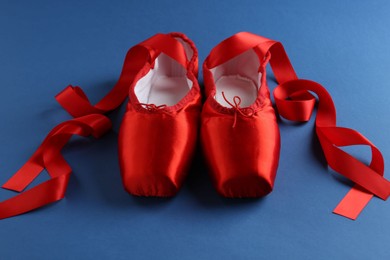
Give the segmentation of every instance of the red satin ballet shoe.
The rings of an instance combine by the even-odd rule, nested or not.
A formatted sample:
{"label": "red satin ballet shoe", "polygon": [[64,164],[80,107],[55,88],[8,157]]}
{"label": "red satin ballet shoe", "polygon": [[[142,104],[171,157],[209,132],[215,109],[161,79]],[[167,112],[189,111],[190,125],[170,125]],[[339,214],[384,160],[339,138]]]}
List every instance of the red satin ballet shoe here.
{"label": "red satin ballet shoe", "polygon": [[197,81],[198,65],[198,54],[194,43],[181,33],[170,33],[168,34],[158,34],[131,48],[128,52],[125,60],[120,79],[110,93],[94,106],[90,104],[84,93],[77,87],[70,86],[57,96],[59,103],[73,116],[79,116],[92,113],[105,113],[118,107],[128,95],[129,99],[127,109],[120,128],[119,139],[119,159],[123,184],[126,190],[133,195],[146,196],[172,196],[179,190],[189,166],[196,143],[201,106],[201,92]]}
{"label": "red satin ballet shoe", "polygon": [[[153,38],[141,44],[148,47],[151,40],[150,59],[130,86],[129,100],[119,133],[119,155],[122,179],[125,189],[133,195],[146,196],[159,196],[163,197],[176,195],[188,170],[196,144],[201,106],[201,94],[197,79],[197,51],[194,44],[186,37],[180,34],[169,34],[157,43]],[[173,43],[177,45],[174,50]]]}
{"label": "red satin ballet shoe", "polygon": [[257,197],[265,195],[272,191],[279,159],[280,141],[279,132],[275,113],[270,100],[270,95],[266,80],[266,73],[265,68],[270,58],[270,54],[255,47],[245,47],[235,35],[216,46],[204,62],[203,68],[205,87],[207,99],[203,107],[201,118],[201,139],[203,150],[209,170],[217,190],[221,195],[228,197]]}

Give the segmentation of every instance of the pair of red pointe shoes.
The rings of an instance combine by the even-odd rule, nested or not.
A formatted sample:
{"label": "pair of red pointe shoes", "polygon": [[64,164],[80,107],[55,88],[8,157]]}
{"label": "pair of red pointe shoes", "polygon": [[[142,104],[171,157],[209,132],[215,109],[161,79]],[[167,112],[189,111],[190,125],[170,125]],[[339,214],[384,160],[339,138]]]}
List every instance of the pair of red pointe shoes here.
{"label": "pair of red pointe shoes", "polygon": [[[260,49],[256,50],[252,48],[235,53],[231,51],[235,43],[227,40],[213,50],[204,65],[205,85],[207,99],[202,112],[201,93],[197,80],[197,51],[193,43],[183,36],[169,34],[165,36],[155,36],[141,44],[151,52],[145,68],[135,79],[130,87],[128,107],[121,126],[119,138],[120,162],[124,186],[129,193],[144,196],[172,196],[178,191],[188,170],[198,136],[198,130],[200,125],[202,147],[218,192],[227,197],[257,197],[269,193],[272,189],[277,167],[279,154],[279,135],[274,111],[269,98],[269,92],[266,84],[265,69],[270,57]],[[168,49],[153,39],[163,37],[165,42],[171,42]]]}
{"label": "pair of red pointe shoes", "polygon": [[150,53],[142,70],[135,78],[129,89],[129,103],[121,125],[119,137],[119,155],[123,184],[129,193],[142,196],[171,196],[177,193],[189,168],[198,137],[198,130],[200,126],[200,139],[211,176],[219,193],[228,197],[257,197],[267,194],[272,190],[279,158],[279,133],[266,82],[265,68],[270,58],[270,54],[259,49],[249,48],[236,51],[231,51],[238,44],[229,39],[216,47],[204,63],[204,71],[206,100],[202,110],[201,93],[197,80],[197,49],[185,36],[176,34],[156,35],[140,44]]}
{"label": "pair of red pointe shoes", "polygon": [[[317,99],[310,93],[316,93],[319,103],[315,128],[329,167],[357,183],[336,208],[333,212],[354,220],[374,195],[385,200],[390,194],[390,182],[383,178],[384,165],[381,153],[370,141],[354,130],[336,126],[336,114],[333,102],[328,92],[318,83],[298,78],[281,43],[251,33],[241,32],[219,43],[210,53],[203,64],[205,101],[202,105],[202,93],[197,80],[198,68],[198,54],[194,43],[181,33],[158,34],[131,48],[127,53],[120,78],[113,89],[96,105],[92,105],[80,87],[69,86],[56,96],[57,101],[75,118],[55,127],[29,160],[3,187],[20,192],[45,168],[50,175],[51,179],[10,199],[0,203],[0,219],[20,214],[59,200],[64,197],[71,170],[60,152],[72,135],[93,135],[97,138],[111,127],[110,120],[104,114],[116,108],[128,97],[128,102],[119,133],[119,160],[124,187],[129,193],[139,196],[155,196],[162,197],[173,196],[178,192],[189,169],[198,138],[201,143],[210,174],[218,192],[225,197],[261,197],[272,191],[278,165],[280,149],[279,131],[266,80],[266,67],[269,62],[279,84],[274,91],[274,95],[279,114],[288,120],[309,121]],[[372,163],[367,166],[338,147],[357,144],[370,146],[372,153]]]}

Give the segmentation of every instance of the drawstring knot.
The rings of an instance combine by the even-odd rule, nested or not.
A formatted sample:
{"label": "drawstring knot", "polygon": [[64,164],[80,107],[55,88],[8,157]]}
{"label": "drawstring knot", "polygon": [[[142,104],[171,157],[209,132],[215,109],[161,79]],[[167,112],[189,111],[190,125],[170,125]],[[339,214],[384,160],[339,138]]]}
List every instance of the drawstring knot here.
{"label": "drawstring knot", "polygon": [[226,97],[223,91],[222,94],[222,95],[225,101],[235,110],[234,115],[234,121],[232,126],[233,128],[236,126],[237,118],[237,114],[240,114],[241,116],[249,118],[250,117],[254,116],[254,115],[256,111],[252,108],[251,107],[245,108],[241,108],[240,106],[241,102],[241,98],[238,96],[234,96],[233,99],[233,103],[230,102]]}
{"label": "drawstring knot", "polygon": [[140,105],[144,108],[148,110],[150,112],[155,112],[162,109],[166,107],[166,105],[165,104],[157,106],[154,104],[139,103],[139,105]]}

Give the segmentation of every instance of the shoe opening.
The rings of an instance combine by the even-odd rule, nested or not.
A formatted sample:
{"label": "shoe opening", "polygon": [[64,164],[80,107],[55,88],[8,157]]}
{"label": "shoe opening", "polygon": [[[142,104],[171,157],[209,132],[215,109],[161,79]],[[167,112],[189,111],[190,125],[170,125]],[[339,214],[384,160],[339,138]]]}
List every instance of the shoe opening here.
{"label": "shoe opening", "polygon": [[[226,100],[233,100],[237,95],[241,100],[241,107],[248,107],[255,102],[258,95],[258,92],[261,86],[261,72],[259,72],[260,62],[258,56],[254,50],[251,49],[210,70],[215,82],[216,90],[215,98],[217,102],[226,107],[231,107]],[[224,93],[225,97],[223,97],[222,92]]]}
{"label": "shoe opening", "polygon": [[[176,104],[191,90],[193,83],[190,79],[187,78],[187,70],[175,60],[162,52],[155,60],[153,68],[143,77],[139,80],[135,86],[134,91],[140,103],[148,104],[172,106]],[[192,57],[193,51],[189,44],[180,38],[175,38],[183,44],[188,60]]]}

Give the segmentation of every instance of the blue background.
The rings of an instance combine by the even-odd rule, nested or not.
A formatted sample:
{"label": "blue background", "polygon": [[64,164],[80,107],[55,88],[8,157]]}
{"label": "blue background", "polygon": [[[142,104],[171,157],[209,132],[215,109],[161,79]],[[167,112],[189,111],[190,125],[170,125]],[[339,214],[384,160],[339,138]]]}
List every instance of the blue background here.
{"label": "blue background", "polygon": [[[390,155],[389,81],[390,57],[390,1],[219,1],[79,1],[10,1],[0,0],[0,183],[4,183],[31,155],[52,127],[70,118],[52,98],[68,84],[80,85],[95,103],[114,85],[119,75],[127,48],[158,32],[182,31],[197,43],[201,63],[212,47],[225,38],[241,30],[249,31],[282,41],[300,77],[318,81],[326,87],[334,98],[338,113],[338,124],[359,130],[380,148],[387,163]],[[390,203],[374,198],[355,222],[333,214],[332,210],[352,186],[325,167],[323,156],[313,132],[313,120],[305,124],[281,122],[282,152],[275,189],[268,197],[256,200],[230,200],[219,197],[212,186],[199,156],[195,159],[192,171],[180,193],[173,199],[136,198],[129,195],[122,188],[117,160],[117,132],[124,107],[108,115],[114,120],[114,130],[99,140],[75,138],[63,152],[74,170],[65,199],[57,203],[20,216],[0,221],[0,259],[272,259],[390,259]],[[370,155],[368,149],[364,148],[348,150],[367,161]],[[14,193],[0,189],[0,201],[12,197]],[[34,183],[48,179],[47,174],[42,174]]]}

